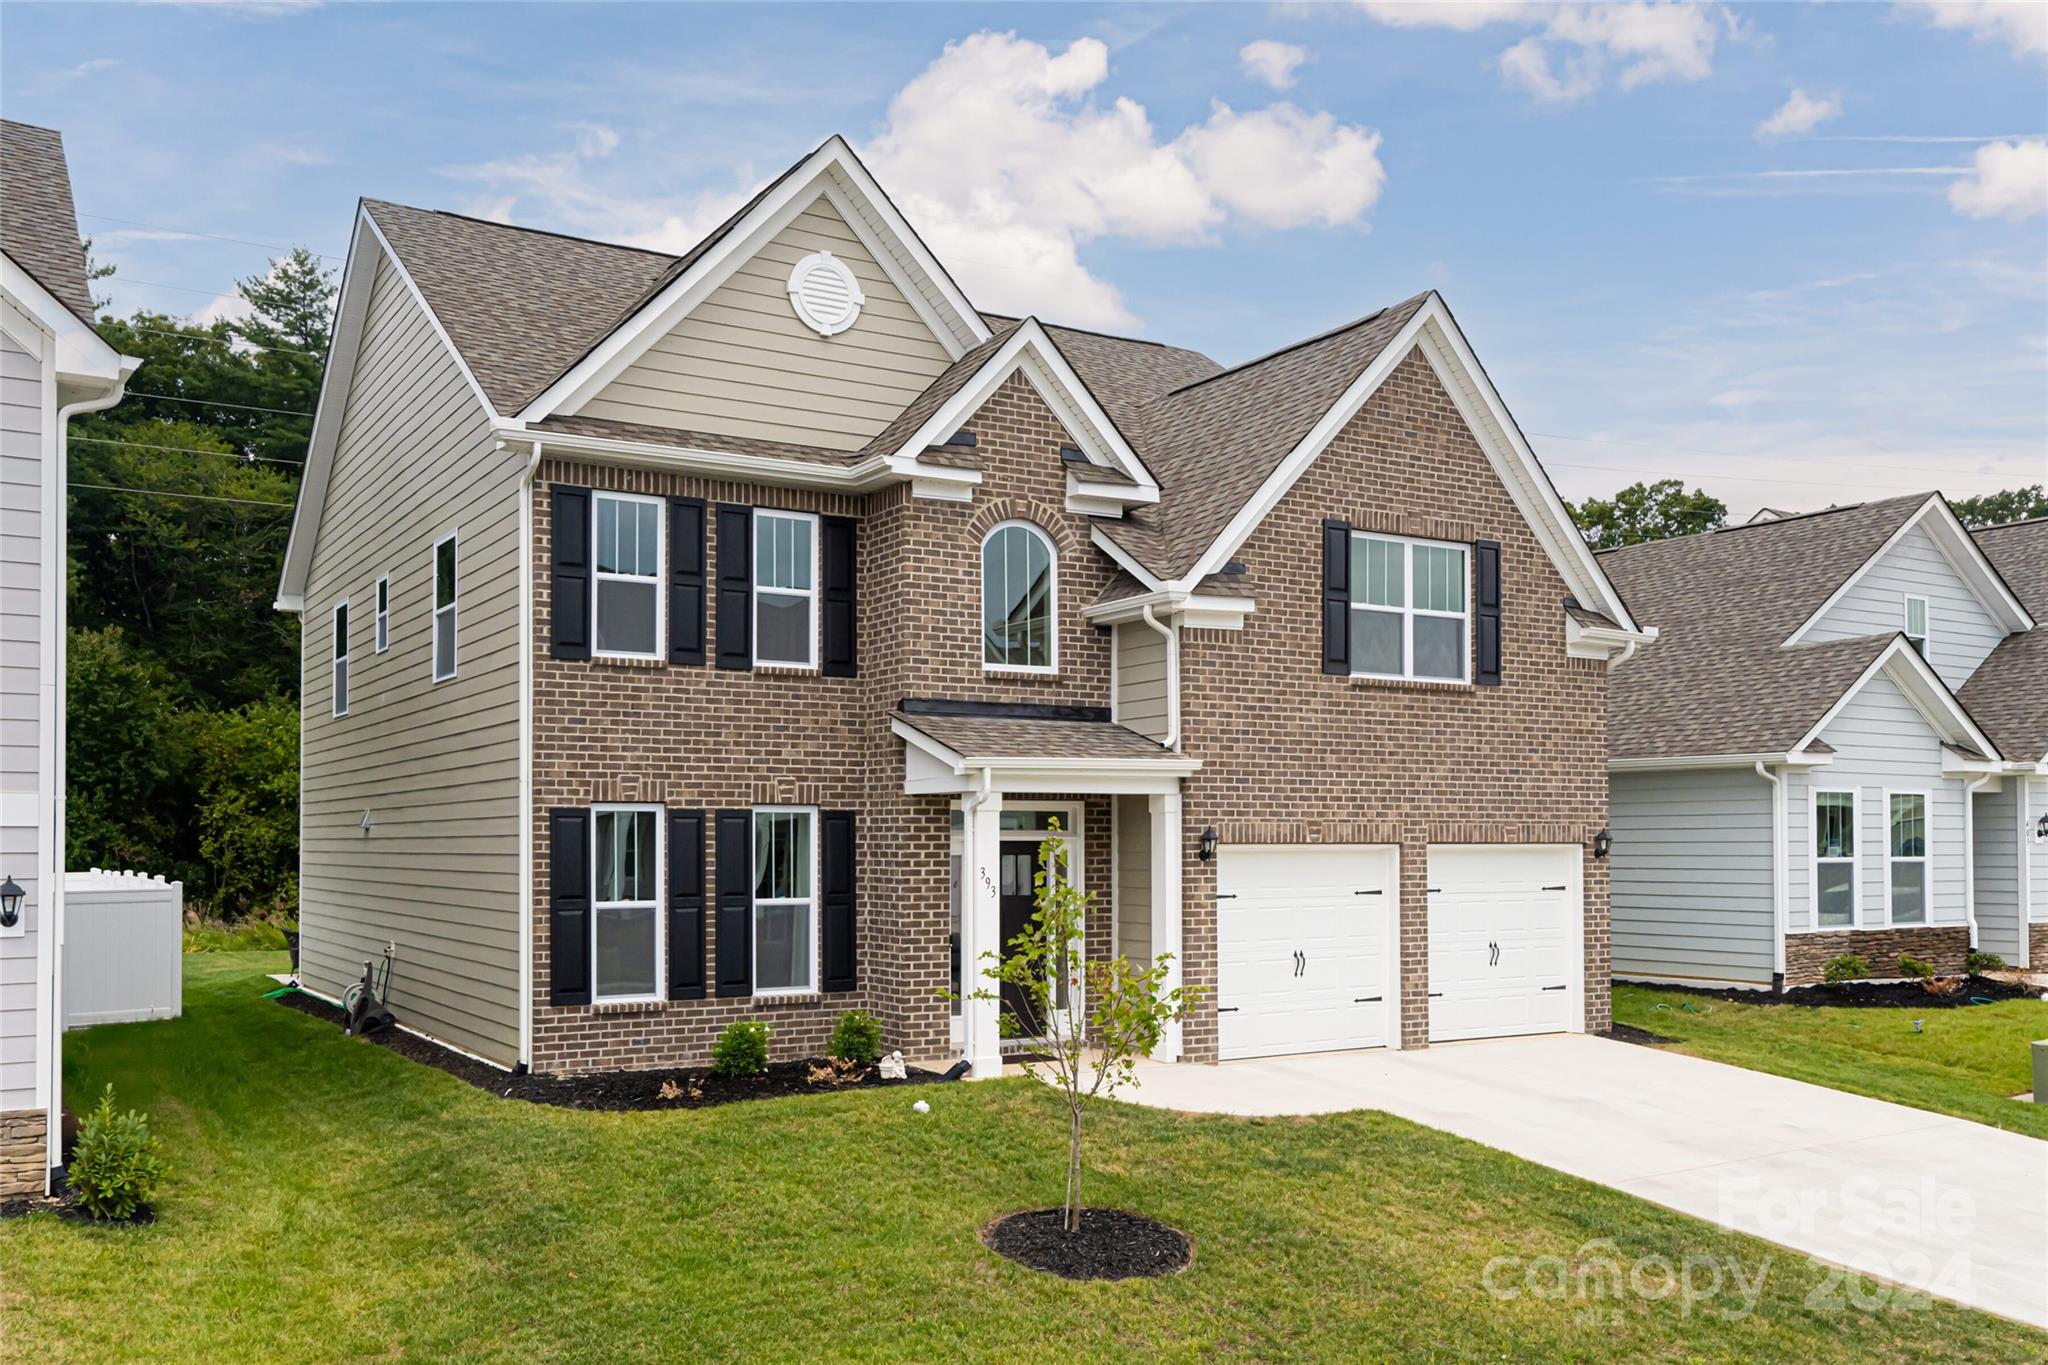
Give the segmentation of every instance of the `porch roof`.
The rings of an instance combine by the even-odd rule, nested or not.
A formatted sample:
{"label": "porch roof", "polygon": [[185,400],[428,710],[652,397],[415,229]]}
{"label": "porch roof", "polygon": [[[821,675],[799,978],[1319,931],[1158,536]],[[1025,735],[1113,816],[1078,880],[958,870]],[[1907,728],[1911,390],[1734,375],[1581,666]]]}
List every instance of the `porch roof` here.
{"label": "porch roof", "polygon": [[974,790],[985,771],[991,787],[1012,790],[1113,791],[1160,790],[1200,768],[1200,762],[1110,720],[1028,717],[1008,715],[907,713],[900,709],[889,712],[893,730],[906,741],[906,790],[928,792]]}

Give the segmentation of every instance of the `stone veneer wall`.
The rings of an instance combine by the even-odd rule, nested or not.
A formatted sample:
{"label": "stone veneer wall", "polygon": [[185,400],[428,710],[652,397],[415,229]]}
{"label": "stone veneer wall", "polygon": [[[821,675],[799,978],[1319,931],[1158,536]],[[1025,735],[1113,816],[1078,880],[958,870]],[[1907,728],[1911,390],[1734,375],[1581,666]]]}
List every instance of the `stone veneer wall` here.
{"label": "stone veneer wall", "polygon": [[0,1200],[43,1195],[46,1191],[48,1176],[47,1116],[40,1109],[0,1113]]}
{"label": "stone veneer wall", "polygon": [[1798,933],[1787,935],[1785,985],[1795,986],[1821,983],[1827,963],[1840,955],[1853,954],[1864,957],[1873,978],[1899,977],[1898,958],[1905,953],[1932,964],[1938,976],[1953,976],[1965,972],[1970,935],[1967,926],[1924,926],[1893,929]]}

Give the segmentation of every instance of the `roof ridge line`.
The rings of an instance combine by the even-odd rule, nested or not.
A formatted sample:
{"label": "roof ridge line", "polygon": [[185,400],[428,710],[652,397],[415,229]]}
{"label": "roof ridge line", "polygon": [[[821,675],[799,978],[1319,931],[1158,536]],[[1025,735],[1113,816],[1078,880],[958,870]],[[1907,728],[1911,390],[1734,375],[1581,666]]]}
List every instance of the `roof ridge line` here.
{"label": "roof ridge line", "polygon": [[534,235],[660,257],[672,262],[682,258],[675,253],[515,223],[509,223],[443,209],[425,208],[392,200],[377,199],[365,196],[364,204],[382,204],[418,213]]}
{"label": "roof ridge line", "polygon": [[1290,353],[1357,329],[1373,322],[1396,310],[1427,296],[1431,291],[1425,291],[1391,305],[1384,306],[1372,313],[1317,334],[1294,342],[1168,391],[1163,397],[1174,396],[1205,384],[1234,375]]}
{"label": "roof ridge line", "polygon": [[1969,535],[1975,536],[1986,532],[2010,529],[2039,524],[2048,523],[2048,513],[2039,516],[2023,518],[2017,520],[1969,529]]}

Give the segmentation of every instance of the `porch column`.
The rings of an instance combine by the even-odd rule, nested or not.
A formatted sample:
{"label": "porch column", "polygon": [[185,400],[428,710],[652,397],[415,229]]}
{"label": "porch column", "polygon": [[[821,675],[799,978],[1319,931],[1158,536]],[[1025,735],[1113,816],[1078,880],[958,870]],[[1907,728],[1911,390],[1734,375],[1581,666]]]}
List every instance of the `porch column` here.
{"label": "porch column", "polygon": [[[993,996],[997,985],[984,974],[989,964],[983,954],[1001,954],[999,888],[1001,795],[993,792],[966,813],[964,824],[964,867],[968,885],[964,888],[961,930],[961,974],[963,1054],[975,1079],[993,1078],[1001,1075],[999,1003]],[[975,999],[975,993],[988,990],[990,999]]]}
{"label": "porch column", "polygon": [[[1151,953],[1172,955],[1164,985],[1169,990],[1183,984],[1182,908],[1182,865],[1183,795],[1177,788],[1169,794],[1149,796],[1150,834],[1149,840],[1152,863]],[[1159,1061],[1179,1061],[1182,1048],[1182,1025],[1177,1021],[1166,1024],[1153,1055]]]}

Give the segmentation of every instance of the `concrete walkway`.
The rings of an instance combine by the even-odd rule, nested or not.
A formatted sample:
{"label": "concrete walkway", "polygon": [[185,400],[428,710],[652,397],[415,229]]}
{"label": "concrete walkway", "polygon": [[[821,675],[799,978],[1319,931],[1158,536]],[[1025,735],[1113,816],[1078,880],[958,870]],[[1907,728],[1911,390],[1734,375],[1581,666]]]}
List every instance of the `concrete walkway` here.
{"label": "concrete walkway", "polygon": [[[1302,1115],[1358,1109],[1385,1110],[1871,1276],[2048,1328],[2048,1143],[1962,1120],[1696,1058],[1580,1034],[1437,1045],[1420,1051],[1361,1051],[1200,1065],[1142,1064],[1139,1087],[1124,1098],[1171,1110],[1248,1115]],[[1864,1307],[1883,1290],[1851,1280],[1835,1288]],[[1804,1267],[1779,1266],[1818,1287],[1825,1277]],[[1660,1249],[1676,1260],[1693,1248]]]}

